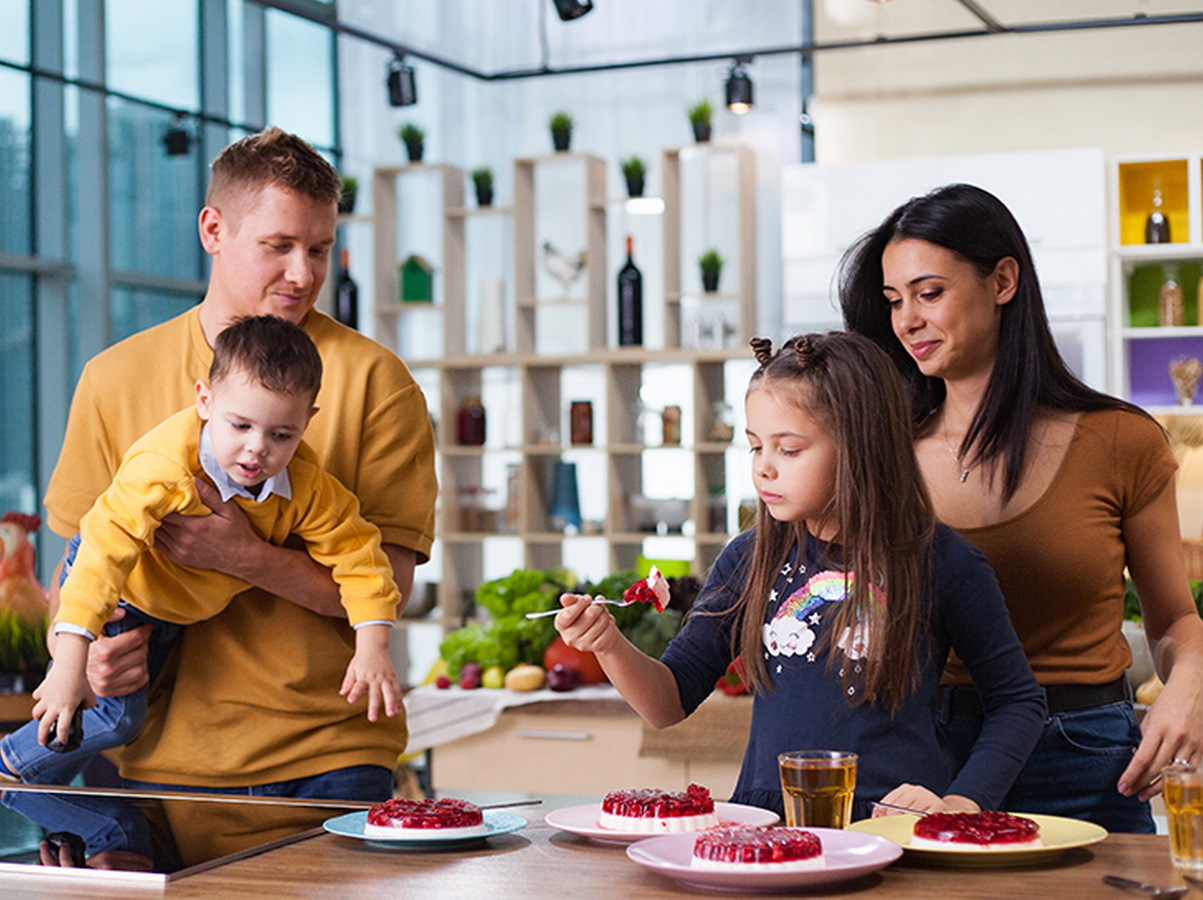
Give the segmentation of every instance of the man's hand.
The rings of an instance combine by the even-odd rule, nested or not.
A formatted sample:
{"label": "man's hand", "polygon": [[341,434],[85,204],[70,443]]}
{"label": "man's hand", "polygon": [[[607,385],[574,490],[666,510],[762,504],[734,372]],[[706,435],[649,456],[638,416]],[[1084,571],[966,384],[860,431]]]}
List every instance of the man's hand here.
{"label": "man's hand", "polygon": [[[148,684],[149,680],[148,663],[148,644],[152,626],[147,624],[114,636],[101,636],[90,645],[87,663],[87,680],[97,697],[113,697],[124,696]],[[125,616],[126,610],[119,607],[109,621],[117,621]]]}
{"label": "man's hand", "polygon": [[250,580],[244,578],[246,551],[251,545],[262,542],[262,538],[253,531],[245,514],[233,501],[222,501],[218,492],[208,481],[198,477],[195,481],[200,500],[213,512],[209,515],[193,516],[174,513],[165,517],[155,533],[155,548],[175,563],[199,569],[216,571]]}

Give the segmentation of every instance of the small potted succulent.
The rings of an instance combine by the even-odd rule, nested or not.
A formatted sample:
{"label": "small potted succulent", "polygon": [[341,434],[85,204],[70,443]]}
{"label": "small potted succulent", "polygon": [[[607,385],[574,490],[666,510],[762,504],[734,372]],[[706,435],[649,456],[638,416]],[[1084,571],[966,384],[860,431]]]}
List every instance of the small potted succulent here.
{"label": "small potted succulent", "polygon": [[647,168],[645,163],[639,156],[631,156],[621,162],[621,168],[626,184],[628,197],[643,197]]}
{"label": "small potted succulent", "polygon": [[338,202],[338,212],[341,214],[348,214],[353,213],[356,201],[359,182],[357,177],[352,175],[340,175],[341,189],[341,193]]}
{"label": "small potted succulent", "polygon": [[408,158],[411,163],[421,162],[423,156],[425,131],[415,123],[405,123],[398,128],[397,134],[406,147]]}
{"label": "small potted succulent", "polygon": [[718,291],[719,279],[724,260],[717,250],[712,248],[704,252],[699,258],[699,263],[704,292],[711,293]]}
{"label": "small potted succulent", "polygon": [[490,167],[480,167],[472,170],[471,174],[478,206],[483,207],[491,207],[493,200],[493,174]]}
{"label": "small potted succulent", "polygon": [[707,142],[711,139],[713,110],[710,100],[704,99],[687,108],[687,114],[693,129],[695,141],[699,143]]}
{"label": "small potted succulent", "polygon": [[564,152],[569,150],[574,122],[572,117],[567,111],[558,111],[552,115],[549,121],[549,126],[553,141],[553,146],[557,152]]}

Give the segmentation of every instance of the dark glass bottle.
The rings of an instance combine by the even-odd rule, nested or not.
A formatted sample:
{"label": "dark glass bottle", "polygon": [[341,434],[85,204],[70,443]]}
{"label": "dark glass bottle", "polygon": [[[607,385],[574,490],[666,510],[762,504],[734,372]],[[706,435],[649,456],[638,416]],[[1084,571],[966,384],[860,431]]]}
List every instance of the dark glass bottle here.
{"label": "dark glass bottle", "polygon": [[617,280],[618,342],[620,346],[637,346],[643,344],[642,295],[642,278],[640,270],[635,266],[633,259],[633,238],[628,235],[626,239],[627,258],[624,266],[620,269]]}
{"label": "dark glass bottle", "polygon": [[1147,217],[1145,229],[1145,243],[1171,243],[1169,220],[1161,208],[1163,201],[1160,189],[1155,189],[1153,199],[1153,209]]}
{"label": "dark glass bottle", "polygon": [[358,288],[349,271],[349,251],[344,247],[340,253],[340,267],[335,290],[335,318],[341,323],[352,328],[358,328]]}

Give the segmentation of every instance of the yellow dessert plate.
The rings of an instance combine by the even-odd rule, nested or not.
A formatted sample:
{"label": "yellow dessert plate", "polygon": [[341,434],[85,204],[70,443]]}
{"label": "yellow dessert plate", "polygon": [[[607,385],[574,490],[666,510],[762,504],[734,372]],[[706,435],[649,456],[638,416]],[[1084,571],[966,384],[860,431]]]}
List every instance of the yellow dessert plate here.
{"label": "yellow dessert plate", "polygon": [[911,814],[892,815],[860,820],[849,825],[848,830],[884,837],[900,845],[909,857],[917,861],[941,865],[985,867],[1025,865],[1043,862],[1055,857],[1068,850],[1096,843],[1107,837],[1108,833],[1104,828],[1092,823],[1069,818],[1039,814],[1015,813],[1037,821],[1043,846],[1009,850],[1001,849],[979,850],[957,849],[952,845],[946,848],[909,847],[914,825],[919,817]]}

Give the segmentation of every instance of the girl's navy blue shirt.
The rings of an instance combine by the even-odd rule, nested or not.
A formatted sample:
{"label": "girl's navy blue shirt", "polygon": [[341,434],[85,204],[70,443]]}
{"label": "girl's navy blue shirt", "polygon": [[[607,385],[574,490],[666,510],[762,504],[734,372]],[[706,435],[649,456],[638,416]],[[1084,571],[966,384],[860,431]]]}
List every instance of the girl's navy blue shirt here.
{"label": "girl's navy blue shirt", "polygon": [[[748,745],[732,801],[784,812],[776,755],[791,750],[848,750],[860,754],[853,818],[871,815],[871,803],[902,783],[919,784],[941,795],[952,793],[968,796],[984,809],[997,808],[1040,735],[1046,715],[1044,695],[1034,679],[1010,620],[994,574],[983,554],[949,528],[940,525],[930,548],[927,652],[921,652],[920,682],[896,713],[874,705],[851,706],[840,673],[842,665],[856,667],[867,652],[861,633],[844,633],[830,652],[825,634],[845,593],[845,575],[825,562],[823,543],[809,537],[800,560],[796,547],[778,578],[768,606],[761,647],[775,689],[755,695]],[[689,715],[709,694],[731,660],[731,633],[736,617],[727,613],[739,597],[752,551],[754,531],[736,536],[719,556],[686,624],[661,657],[674,675],[683,707]],[[950,648],[965,662],[989,714],[974,752],[958,773],[939,741],[933,700]]]}

